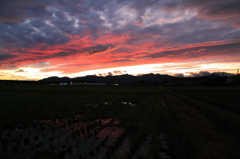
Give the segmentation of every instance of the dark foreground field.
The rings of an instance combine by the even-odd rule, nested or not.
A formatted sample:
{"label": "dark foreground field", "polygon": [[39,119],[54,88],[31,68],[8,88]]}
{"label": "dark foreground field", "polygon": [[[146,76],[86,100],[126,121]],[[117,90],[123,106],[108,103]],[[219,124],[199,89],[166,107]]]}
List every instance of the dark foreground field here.
{"label": "dark foreground field", "polygon": [[61,158],[119,158],[123,159],[127,158],[170,159],[230,159],[240,158],[240,100],[239,102],[240,91],[240,87],[170,87],[148,86],[0,86],[0,157],[5,159],[10,158]]}

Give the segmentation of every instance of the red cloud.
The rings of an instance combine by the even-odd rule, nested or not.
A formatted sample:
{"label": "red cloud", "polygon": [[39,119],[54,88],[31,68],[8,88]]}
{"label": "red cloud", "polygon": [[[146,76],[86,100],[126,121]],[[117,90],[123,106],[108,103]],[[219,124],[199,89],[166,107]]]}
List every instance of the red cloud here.
{"label": "red cloud", "polygon": [[[11,54],[15,56],[0,63],[2,68],[12,63],[19,66],[30,65],[32,64],[46,61],[50,63],[51,65],[41,70],[46,72],[55,71],[60,71],[67,74],[90,70],[109,68],[124,66],[129,66],[145,64],[179,62],[195,60],[207,60],[210,58],[217,58],[224,57],[229,58],[234,56],[239,49],[235,44],[239,43],[239,41],[218,41],[201,43],[191,44],[169,44],[164,45],[164,41],[149,41],[144,38],[150,35],[142,35],[142,37],[136,35],[132,36],[128,33],[118,35],[111,33],[105,33],[99,34],[97,38],[90,36],[91,32],[87,32],[87,33],[80,35],[69,36],[69,42],[59,45],[47,45],[43,43],[31,48],[10,48]],[[225,53],[227,52],[232,52],[231,56]],[[133,39],[138,39],[135,41],[130,41]],[[162,45],[158,46],[160,42]]]}

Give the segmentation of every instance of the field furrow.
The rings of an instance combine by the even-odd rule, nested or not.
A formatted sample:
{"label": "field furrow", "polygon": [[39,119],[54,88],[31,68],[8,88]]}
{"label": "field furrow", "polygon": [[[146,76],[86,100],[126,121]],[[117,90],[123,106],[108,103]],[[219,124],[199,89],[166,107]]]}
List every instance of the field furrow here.
{"label": "field furrow", "polygon": [[[239,147],[239,143],[236,139],[236,136],[229,135],[227,127],[220,127],[211,119],[204,114],[206,113],[196,106],[196,100],[194,103],[190,102],[181,96],[176,95],[168,92],[169,93],[165,93],[166,106],[168,110],[168,115],[169,122],[167,128],[169,136],[170,143],[175,151],[178,159],[183,157],[188,158],[192,158],[205,159],[207,155],[207,157],[212,159],[216,158],[216,159],[239,158],[239,153],[238,151]],[[201,103],[200,107],[204,105],[204,103]],[[207,112],[211,115],[211,112]]]}
{"label": "field furrow", "polygon": [[136,159],[140,158],[153,159],[169,159],[173,158],[180,159],[204,159],[208,158],[213,159],[236,159],[240,158],[240,139],[239,135],[240,131],[239,98],[238,100],[240,87],[171,87],[147,86],[58,86],[34,85],[30,87],[9,85],[10,86],[0,86],[0,158],[30,158],[39,159],[43,158],[60,159],[76,158],[89,159],[108,159],[112,158],[123,159]]}

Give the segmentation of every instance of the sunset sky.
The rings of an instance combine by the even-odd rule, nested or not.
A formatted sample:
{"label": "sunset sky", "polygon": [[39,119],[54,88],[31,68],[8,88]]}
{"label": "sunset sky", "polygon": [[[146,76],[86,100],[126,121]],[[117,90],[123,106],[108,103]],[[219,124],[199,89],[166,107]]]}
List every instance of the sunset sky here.
{"label": "sunset sky", "polygon": [[201,71],[236,73],[240,66],[240,0],[0,0],[0,79],[36,80],[52,76],[64,77],[62,76],[74,77],[97,74],[106,74],[110,72],[115,75],[128,73],[133,75],[149,73],[170,74],[168,75],[182,74],[187,75]]}

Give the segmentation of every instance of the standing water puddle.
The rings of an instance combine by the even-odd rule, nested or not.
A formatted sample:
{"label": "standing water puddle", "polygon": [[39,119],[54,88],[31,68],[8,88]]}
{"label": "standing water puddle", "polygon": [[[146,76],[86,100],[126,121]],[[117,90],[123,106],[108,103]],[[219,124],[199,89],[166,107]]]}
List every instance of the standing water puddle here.
{"label": "standing water puddle", "polygon": [[[83,159],[87,158],[94,159],[109,159],[113,157],[121,159],[128,157],[127,155],[131,152],[130,136],[128,134],[126,129],[118,126],[120,120],[113,118],[88,120],[85,116],[77,115],[77,116],[60,120],[51,121],[49,120],[37,120],[25,125],[20,125],[16,128],[6,130],[1,133],[0,144],[0,158],[9,159],[32,158],[37,159],[46,156],[49,158],[72,159],[78,158]],[[146,155],[149,150],[151,138],[147,136],[143,141],[138,150],[132,156],[132,158],[140,158]],[[160,142],[164,143],[164,138],[159,137]],[[162,157],[166,154],[162,154]]]}
{"label": "standing water puddle", "polygon": [[122,137],[125,132],[126,132],[124,128],[120,128],[115,125],[120,122],[116,119],[111,118],[107,119],[100,119],[89,121],[83,116],[79,115],[73,118],[68,118],[61,120],[49,121],[51,120],[42,120],[34,121],[26,125],[20,125],[14,129],[9,129],[1,133],[0,144],[0,158],[12,158],[10,159],[19,158],[37,158],[40,153],[45,153],[51,156],[57,154],[63,154],[64,158],[76,158],[76,156],[86,158],[100,158],[105,155],[109,148],[109,146],[114,145],[117,140]]}

